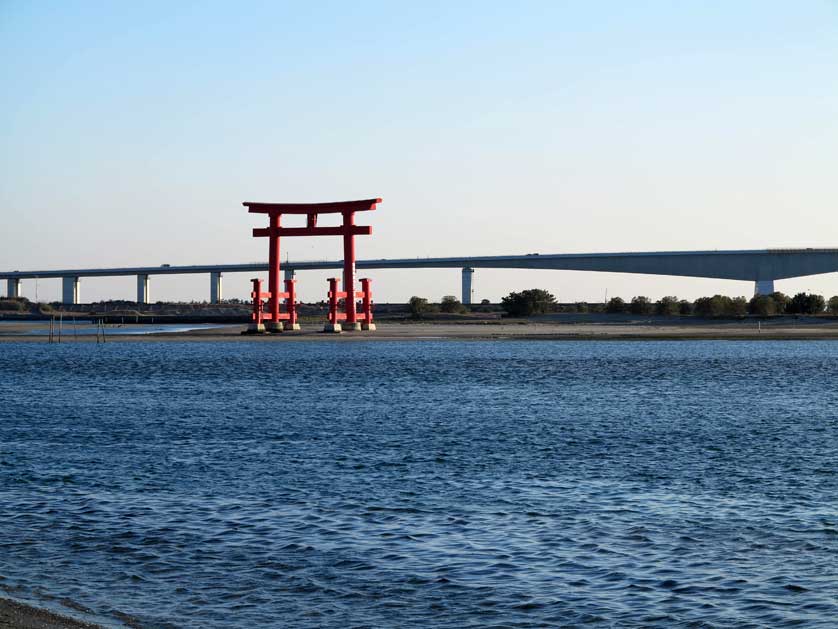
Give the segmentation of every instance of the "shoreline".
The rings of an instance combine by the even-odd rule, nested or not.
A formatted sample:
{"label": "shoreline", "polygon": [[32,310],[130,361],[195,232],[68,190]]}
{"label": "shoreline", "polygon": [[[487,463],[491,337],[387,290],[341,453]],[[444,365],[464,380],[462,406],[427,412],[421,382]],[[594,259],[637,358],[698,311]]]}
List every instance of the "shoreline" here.
{"label": "shoreline", "polygon": [[[607,340],[637,341],[686,340],[748,340],[752,341],[803,340],[838,340],[838,320],[823,320],[783,321],[774,323],[730,321],[685,323],[680,322],[666,323],[645,321],[610,323],[592,323],[588,322],[566,323],[525,321],[473,323],[379,323],[376,332],[347,331],[340,334],[322,333],[322,324],[305,324],[302,331],[273,334],[244,335],[245,325],[239,325],[178,331],[163,330],[151,333],[142,325],[108,326],[105,333],[106,342],[162,342],[181,341],[274,343],[312,341],[346,342],[369,341],[478,340],[600,341]],[[0,342],[48,343],[48,322],[11,322],[0,327]],[[71,327],[65,327],[62,338],[62,344],[81,342],[96,343],[96,338],[89,329],[75,335]]]}
{"label": "shoreline", "polygon": [[0,629],[105,629],[102,625],[77,619],[31,604],[8,598],[0,595]]}

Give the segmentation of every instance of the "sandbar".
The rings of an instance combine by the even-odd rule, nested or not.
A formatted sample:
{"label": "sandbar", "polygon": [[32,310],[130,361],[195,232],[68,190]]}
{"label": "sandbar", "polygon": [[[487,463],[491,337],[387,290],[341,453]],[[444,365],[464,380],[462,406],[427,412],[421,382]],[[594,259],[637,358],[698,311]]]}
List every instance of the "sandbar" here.
{"label": "sandbar", "polygon": [[50,611],[8,599],[0,597],[0,629],[102,629],[100,625],[82,621],[60,615]]}
{"label": "sandbar", "polygon": [[[667,322],[638,320],[615,323],[582,322],[570,323],[519,321],[454,323],[380,322],[375,332],[347,331],[340,334],[324,333],[322,323],[304,323],[302,331],[257,335],[242,335],[247,326],[239,325],[173,332],[144,333],[143,326],[108,326],[105,332],[106,342],[214,341],[223,342],[262,342],[273,343],[328,340],[337,342],[374,341],[477,340],[782,340],[817,340],[838,339],[838,318],[828,317],[795,319],[787,317],[776,320],[674,320]],[[43,332],[48,323],[41,321],[18,321],[0,326],[0,342],[21,342],[46,343],[50,340]],[[71,326],[65,326],[61,343],[98,342],[94,335],[74,335]]]}

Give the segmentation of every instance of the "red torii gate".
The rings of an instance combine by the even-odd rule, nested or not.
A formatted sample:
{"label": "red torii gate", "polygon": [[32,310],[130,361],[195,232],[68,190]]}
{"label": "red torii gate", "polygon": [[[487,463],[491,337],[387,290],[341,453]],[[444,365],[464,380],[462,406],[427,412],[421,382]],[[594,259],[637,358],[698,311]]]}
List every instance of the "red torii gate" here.
{"label": "red torii gate", "polygon": [[[331,332],[342,332],[341,320],[354,329],[375,330],[372,320],[370,280],[366,278],[362,279],[362,291],[355,292],[355,235],[371,235],[372,227],[355,225],[355,212],[374,210],[381,198],[363,200],[307,204],[244,202],[250,213],[268,214],[270,225],[266,228],[253,228],[253,237],[269,237],[269,271],[268,292],[261,292],[261,280],[253,279],[253,322],[248,331],[257,332],[266,331],[263,322],[268,322],[268,330],[275,332],[299,329],[295,301],[295,279],[285,280],[285,292],[280,291],[280,236],[342,236],[344,248],[344,291],[339,291],[338,278],[330,278],[329,305],[329,320],[324,330]],[[281,227],[282,214],[307,215],[306,227]],[[317,227],[318,214],[341,213],[342,226]],[[356,312],[356,301],[360,297],[363,301],[363,313]],[[345,298],[345,313],[338,312],[338,301]],[[286,299],[286,312],[280,312],[280,302],[282,298]],[[262,301],[263,297],[268,299],[266,312]]]}

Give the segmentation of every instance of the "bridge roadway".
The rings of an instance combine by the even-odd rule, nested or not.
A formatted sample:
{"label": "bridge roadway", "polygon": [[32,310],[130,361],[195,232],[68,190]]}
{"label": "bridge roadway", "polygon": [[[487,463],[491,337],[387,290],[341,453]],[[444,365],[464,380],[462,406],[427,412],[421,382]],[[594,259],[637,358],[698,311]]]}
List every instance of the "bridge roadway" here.
{"label": "bridge roadway", "polygon": [[[355,264],[358,269],[462,268],[462,302],[468,304],[473,299],[472,280],[475,268],[542,269],[632,273],[754,281],[756,294],[773,293],[775,280],[834,272],[838,271],[838,248],[750,250],[558,254],[539,254],[491,256],[360,260]],[[25,279],[62,278],[62,303],[79,303],[79,285],[81,277],[137,276],[137,303],[150,303],[150,276],[176,274],[210,274],[210,303],[218,303],[222,298],[222,275],[227,273],[268,271],[267,263],[173,266],[169,265],[116,268],[0,272],[0,280],[7,279],[7,296],[20,296],[21,281]],[[283,264],[286,278],[299,271],[310,270],[342,269],[343,260],[289,261]]]}

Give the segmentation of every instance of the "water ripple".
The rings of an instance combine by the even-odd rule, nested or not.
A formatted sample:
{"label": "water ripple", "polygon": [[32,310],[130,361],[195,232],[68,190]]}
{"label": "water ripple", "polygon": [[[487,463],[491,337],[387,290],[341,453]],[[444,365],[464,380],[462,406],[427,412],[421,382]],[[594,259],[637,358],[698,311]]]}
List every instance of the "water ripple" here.
{"label": "water ripple", "polygon": [[627,626],[696,627],[832,626],[838,614],[838,387],[838,344],[826,342],[467,343],[426,341],[419,343],[286,344],[138,343],[63,346],[3,343],[0,359],[0,591],[44,598],[137,627],[458,627]]}

